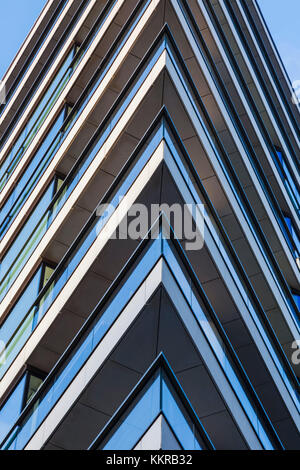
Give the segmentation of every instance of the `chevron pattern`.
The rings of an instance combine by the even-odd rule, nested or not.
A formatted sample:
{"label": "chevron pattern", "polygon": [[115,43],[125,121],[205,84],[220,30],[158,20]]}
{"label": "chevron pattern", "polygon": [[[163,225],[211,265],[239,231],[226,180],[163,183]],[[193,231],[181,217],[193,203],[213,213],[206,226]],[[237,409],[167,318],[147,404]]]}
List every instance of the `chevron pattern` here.
{"label": "chevron pattern", "polygon": [[[299,355],[300,322],[299,111],[290,98],[291,86],[255,0],[50,0],[6,75],[7,100],[0,110],[0,436],[1,449],[206,450],[275,450],[300,448]],[[174,208],[188,216],[178,221],[189,226],[202,242],[195,250],[185,231],[181,233]],[[133,209],[142,206],[149,216],[146,224],[137,223]],[[128,228],[134,224],[137,236],[128,236]],[[150,217],[153,206],[160,208],[154,219]]]}

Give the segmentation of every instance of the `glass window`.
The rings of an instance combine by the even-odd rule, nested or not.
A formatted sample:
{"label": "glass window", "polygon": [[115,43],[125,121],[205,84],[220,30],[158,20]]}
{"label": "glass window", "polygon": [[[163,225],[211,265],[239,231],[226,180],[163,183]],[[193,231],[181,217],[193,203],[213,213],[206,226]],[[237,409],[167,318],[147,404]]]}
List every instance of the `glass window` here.
{"label": "glass window", "polygon": [[5,344],[7,344],[13,333],[17,328],[17,326],[23,321],[23,316],[29,309],[34,300],[38,295],[42,270],[42,266],[40,266],[23,292],[13,307],[10,311],[0,328],[0,340]]}
{"label": "glass window", "polygon": [[42,384],[45,374],[40,375],[38,376],[34,374],[30,373],[29,375],[28,373],[28,383],[26,391],[24,403],[24,408],[31,399],[35,394],[41,384]]}
{"label": "glass window", "polygon": [[300,312],[300,292],[295,292],[294,290],[293,295],[294,299],[296,304],[298,308],[299,314]]}
{"label": "glass window", "polygon": [[[61,177],[56,176],[51,183],[27,221],[3,258],[0,267],[0,297],[2,298],[10,287],[33,252],[44,234],[48,228],[50,222],[49,222],[55,208],[47,210],[49,204],[61,185],[63,180]],[[38,225],[38,230],[35,228],[38,222],[42,219],[42,224]]]}
{"label": "glass window", "polygon": [[[53,16],[47,26],[42,35],[41,34],[37,43],[34,47],[22,68],[13,82],[11,86],[7,91],[6,102],[0,106],[0,117],[5,110],[7,105],[10,101],[14,95],[18,87],[22,80],[34,61],[37,55],[40,51],[43,45],[51,32],[54,25],[57,21],[63,10],[68,0],[64,0],[64,2],[59,4],[59,14],[58,12],[59,16],[55,15]],[[65,39],[61,45],[59,49],[56,53],[56,57],[61,50],[66,41]],[[48,71],[53,62],[52,60],[47,68],[47,72]]]}
{"label": "glass window", "polygon": [[68,55],[65,61],[33,113],[25,125],[22,131],[2,165],[0,167],[0,190],[2,190],[16,166],[23,156],[46,119],[72,74],[73,68],[71,65],[78,46],[74,46]]}
{"label": "glass window", "polygon": [[19,383],[6,401],[2,407],[0,411],[0,437],[2,441],[13,426],[14,423],[20,414],[22,409],[23,396],[25,383],[26,383],[26,376],[23,376]]}
{"label": "glass window", "polygon": [[300,194],[296,184],[288,167],[285,160],[283,153],[281,149],[276,149],[276,161],[278,170],[281,177],[288,192],[294,206],[296,210],[300,216]]}
{"label": "glass window", "polygon": [[34,188],[39,182],[40,178],[50,163],[60,145],[63,135],[63,131],[60,131],[70,107],[66,105],[59,115],[37,151],[24,172],[19,178],[15,187],[2,207],[0,217],[0,234],[2,238],[11,224],[27,200]]}
{"label": "glass window", "polygon": [[11,429],[26,405],[37,390],[43,381],[45,374],[38,372],[34,372],[26,371],[14,389],[1,407],[0,410],[0,440],[2,441]]}
{"label": "glass window", "polygon": [[285,220],[289,230],[291,238],[293,241],[295,246],[294,250],[293,248],[295,258],[297,262],[299,269],[300,267],[300,241],[298,235],[291,217],[287,216],[285,216]]}
{"label": "glass window", "polygon": [[[119,417],[116,424],[109,433],[100,446],[102,450],[132,450],[144,434],[159,415],[163,414],[167,420],[173,432],[183,449],[188,450],[201,450],[203,447],[202,439],[197,428],[200,424],[196,425],[183,405],[175,389],[168,378],[166,373],[161,367],[148,382],[137,396],[124,414],[124,416]],[[173,375],[170,369],[169,373]]]}
{"label": "glass window", "polygon": [[2,279],[4,275],[12,264],[16,258],[16,254],[20,254],[22,249],[32,230],[40,219],[49,205],[55,193],[55,188],[56,182],[52,181],[49,186],[32,212],[17,236],[4,256],[1,262],[0,269],[0,279]]}
{"label": "glass window", "polygon": [[160,409],[160,377],[158,376],[143,393],[143,395],[130,411],[125,418],[122,418],[122,422],[118,428],[113,434],[103,448],[103,450],[129,450],[133,448],[140,438],[149,427],[155,418],[159,415]]}
{"label": "glass window", "polygon": [[5,358],[12,354],[14,356],[19,349],[18,345],[19,345],[18,341],[12,341],[17,330],[22,323],[23,330],[27,332],[24,338],[27,338],[31,333],[36,323],[36,315],[31,316],[29,320],[24,323],[24,318],[43,287],[54,271],[54,266],[44,263],[42,263],[21,295],[7,316],[0,328],[0,340],[2,345],[1,352],[1,357],[3,354]]}

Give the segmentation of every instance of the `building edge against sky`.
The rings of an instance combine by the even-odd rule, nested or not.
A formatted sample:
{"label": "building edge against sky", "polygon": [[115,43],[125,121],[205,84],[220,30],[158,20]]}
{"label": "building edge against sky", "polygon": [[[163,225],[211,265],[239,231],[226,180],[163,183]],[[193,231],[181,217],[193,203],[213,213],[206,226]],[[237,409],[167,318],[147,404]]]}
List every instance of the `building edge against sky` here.
{"label": "building edge against sky", "polygon": [[[299,103],[255,0],[49,0],[5,76],[5,101],[0,107],[0,449],[98,449],[231,450],[300,449],[300,405],[299,401],[300,343]],[[187,225],[202,242],[196,247],[190,242]],[[157,216],[149,220],[154,207]]]}

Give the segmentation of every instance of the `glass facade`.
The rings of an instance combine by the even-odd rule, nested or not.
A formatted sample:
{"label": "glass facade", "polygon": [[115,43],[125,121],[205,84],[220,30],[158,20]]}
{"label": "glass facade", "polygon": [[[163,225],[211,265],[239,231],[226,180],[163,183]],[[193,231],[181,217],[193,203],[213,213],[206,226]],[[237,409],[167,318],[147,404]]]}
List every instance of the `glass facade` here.
{"label": "glass facade", "polygon": [[31,315],[26,315],[33,302],[38,296],[40,292],[51,276],[54,270],[54,266],[42,263],[37,270],[19,298],[9,312],[7,316],[2,323],[0,327],[1,357],[1,365],[0,369],[7,369],[22,347],[29,336],[30,336],[38,321],[38,313],[32,310]]}
{"label": "glass facade", "polygon": [[[109,212],[105,217],[98,218],[92,217],[82,235],[82,239],[78,242],[64,262],[59,271],[54,273],[50,284],[46,285],[41,298],[27,311],[24,321],[32,324],[32,318],[36,319],[35,324],[43,317],[68,281],[85,255],[96,239],[99,233],[107,223],[111,215]],[[139,154],[133,156],[136,165],[126,171],[121,180],[115,182],[116,190],[112,192],[110,200],[110,208],[118,206],[121,195],[126,193],[142,169],[158,147],[163,138],[170,148],[179,168],[196,200],[198,196],[191,182],[191,176],[180,159],[171,132],[162,122],[154,134],[149,140],[145,149]],[[112,319],[108,320],[104,319],[90,334],[79,351],[75,355],[73,360],[68,361],[68,365],[61,378],[55,380],[60,387],[55,386],[55,393],[51,388],[51,403],[55,402],[54,397],[58,397],[82,365],[97,343],[97,337],[100,341],[118,312],[114,306],[112,315],[109,308],[105,316],[113,315]],[[243,403],[243,405],[251,420],[261,438],[266,440],[266,449],[270,445],[261,425],[257,420],[257,415],[241,387],[234,368],[223,353],[223,346],[217,346],[215,350],[216,355],[220,354],[220,361],[224,366],[231,384],[235,384],[237,393]],[[279,371],[291,395],[297,405],[298,401],[297,395],[282,364],[274,351],[272,344],[266,332],[264,332],[256,314],[253,312],[255,320],[258,324],[267,346],[272,353]],[[187,298],[192,301],[193,309],[197,304],[196,298],[191,295],[191,287],[180,270],[176,269],[176,263],[172,267],[172,272],[176,273],[176,277]],[[211,329],[211,322],[206,322],[204,318],[199,322],[205,327],[209,327],[206,333],[214,345],[216,332]],[[25,330],[25,335],[22,328],[17,331],[16,335],[20,347],[24,344],[28,337],[29,330]],[[0,370],[1,377],[3,376],[19,348],[16,348]],[[148,263],[152,266],[155,260],[155,251],[153,247],[151,256],[144,256],[143,263]],[[172,251],[164,243],[164,255],[170,257],[170,264],[173,258]],[[39,410],[35,410],[35,421],[38,413],[42,420],[46,411],[43,404]],[[141,274],[147,272],[145,264],[136,279],[142,279]],[[159,255],[161,246],[158,241],[156,250]],[[128,292],[132,292],[133,286],[127,285]],[[49,404],[48,397],[45,403]],[[201,315],[199,309],[197,316]]]}
{"label": "glass facade", "polygon": [[[12,193],[4,205],[0,215],[0,237],[4,236],[12,222],[19,212],[38,182],[40,177],[48,166],[63,142],[71,131],[95,93],[109,69],[118,56],[118,54],[126,42],[134,27],[144,13],[146,8],[150,4],[148,0],[142,10],[138,15],[132,26],[119,43],[104,69],[97,72],[89,84],[84,94],[84,98],[80,100],[79,104],[72,113],[70,106],[63,110],[45,139],[26,171],[21,177],[17,187]],[[29,174],[30,180],[27,179]],[[64,127],[61,126],[64,122]]]}
{"label": "glass facade", "polygon": [[[48,89],[39,103],[37,107],[16,141],[13,146],[8,155],[0,167],[0,190],[2,191],[14,170],[27,150],[52,109],[69,80],[72,74],[73,70],[72,64],[76,48],[72,48],[63,65]],[[58,127],[54,125],[49,135],[45,140],[41,148],[41,153],[45,152],[51,141],[51,137],[53,138]]]}
{"label": "glass facade", "polygon": [[[0,450],[21,450],[35,445],[71,447],[70,416],[92,450],[133,450],[158,423],[163,423],[183,451],[233,447],[271,450],[294,446],[300,406],[299,372],[294,363],[290,345],[298,338],[300,305],[296,262],[300,268],[300,240],[294,210],[299,214],[299,186],[290,156],[273,144],[279,141],[270,130],[271,119],[263,120],[258,107],[260,97],[245,87],[245,70],[237,69],[238,58],[230,47],[236,41],[220,27],[220,11],[210,2],[154,2],[150,0],[74,3],[66,30],[53,50],[53,57],[44,65],[46,74],[65,44],[66,54],[61,66],[33,111],[26,110],[44,77],[39,78],[3,133],[0,127],[0,146],[22,120],[21,129],[7,155],[3,153],[0,168],[0,309]],[[114,242],[132,205],[142,202],[151,220],[154,200],[162,204],[190,207],[189,223],[201,232],[203,244],[196,254],[189,251],[186,233],[177,239],[176,214],[168,220],[161,205],[153,228],[141,227],[140,237]],[[247,118],[261,133],[245,128],[231,86],[237,78],[250,113]],[[209,13],[214,34],[206,40],[197,22]],[[33,144],[54,107],[57,113],[33,151]],[[105,377],[112,388],[124,371],[125,380],[115,394],[105,389]],[[73,35],[74,28],[87,7],[92,7],[84,25]],[[230,62],[233,72],[228,73],[228,88],[223,82],[225,74],[221,64]],[[83,422],[87,415],[76,412],[89,406],[90,422]],[[268,177],[274,170],[273,157],[285,190],[277,176]],[[201,224],[195,216],[198,204],[202,206]],[[162,11],[169,24],[158,27]],[[135,333],[144,356],[135,351]],[[99,429],[88,425],[99,417]],[[67,2],[60,2],[57,19]],[[33,51],[27,70],[39,51]],[[143,337],[156,339],[142,344]],[[52,25],[40,44],[51,34]],[[261,163],[266,156],[266,173]],[[107,207],[101,214],[100,205]]]}
{"label": "glass facade", "polygon": [[[293,295],[298,308],[299,314],[300,317],[300,293],[298,293],[294,292]],[[298,320],[299,322],[300,324],[300,320]]]}
{"label": "glass facade", "polygon": [[[73,191],[100,150],[104,145],[125,110],[134,97],[139,86],[148,74],[165,47],[162,45],[158,50],[148,65],[135,85],[126,96],[121,105],[116,110],[107,125],[102,130],[101,125],[98,132],[97,139],[92,148],[84,152],[77,161],[72,171],[71,178],[67,177],[60,189],[58,198],[54,198],[50,206],[45,214],[39,222],[22,250],[26,252],[26,257],[18,256],[16,262],[16,266],[11,267],[0,283],[0,301],[4,297],[22,268],[25,262],[36,247],[50,225],[58,214]],[[125,184],[129,187],[130,180]]]}
{"label": "glass facade", "polygon": [[[297,145],[297,141],[295,146],[288,131],[289,126],[282,111],[280,102],[278,101],[272,85],[270,84],[268,75],[265,72],[259,65],[260,63],[255,56],[252,42],[248,40],[243,30],[243,25],[241,23],[236,11],[232,6],[230,2],[226,2],[226,8],[233,22],[235,35],[231,35],[233,39],[236,34],[242,43],[242,50],[247,59],[250,63],[254,71],[255,77],[259,84],[258,92],[252,94],[258,109],[263,106],[268,114],[268,110],[262,102],[259,96],[260,92],[268,104],[271,112],[269,117],[276,122],[279,129],[279,140],[284,139],[285,143],[294,162],[298,168]],[[265,59],[270,65],[269,56],[265,50],[265,46],[257,30],[251,14],[249,14],[248,6],[243,3],[242,6],[251,22],[251,29],[259,43]],[[291,113],[290,104],[292,104],[292,99],[286,97],[283,93],[280,85],[278,91],[284,99],[284,103],[286,105],[286,110],[292,122],[295,123],[293,113]],[[280,83],[272,65],[269,70],[272,70],[273,78],[275,78],[275,82]],[[296,125],[296,131],[299,136],[299,125]],[[243,68],[235,66],[236,71]],[[234,46],[231,41],[231,48],[236,47],[236,43]],[[247,63],[243,57],[243,59],[244,66]]]}
{"label": "glass facade", "polygon": [[[55,210],[55,205],[49,209],[49,205],[60,186],[62,179],[58,177],[55,177],[42,197],[40,201],[25,224],[9,249],[4,256],[1,265],[0,298],[2,299],[7,291],[11,286],[21,271],[49,226]],[[32,227],[36,227],[37,221],[39,222],[42,214],[42,222],[38,224],[32,236]]]}
{"label": "glass facade", "polygon": [[[101,435],[97,438],[97,450],[131,450],[136,446],[141,438],[159,416],[163,416],[179,443],[181,449],[188,450],[201,450],[205,448],[200,433],[199,428],[204,432],[199,422],[197,427],[195,423],[198,420],[196,415],[192,412],[194,422],[186,408],[182,403],[176,391],[170,381],[167,374],[162,367],[154,373],[152,378],[144,385],[142,389],[128,406],[128,408],[118,419],[116,424],[104,439]],[[173,375],[173,380],[180,386]],[[105,430],[110,426],[110,422]],[[168,374],[172,373],[169,369]]]}
{"label": "glass facade", "polygon": [[278,170],[281,178],[284,184],[291,199],[293,205],[298,215],[300,216],[300,199],[299,184],[297,184],[289,169],[286,160],[281,149],[277,149],[276,156],[276,161]]}
{"label": "glass facade", "polygon": [[[283,163],[278,164],[279,159],[282,159],[282,151],[278,153],[270,136],[270,130],[262,118],[259,111],[263,105],[258,93],[251,93],[249,86],[249,74],[243,74],[246,68],[246,64],[241,56],[241,60],[244,65],[241,67],[232,50],[237,47],[235,37],[230,34],[229,29],[224,30],[220,23],[220,19],[217,12],[213,6],[208,2],[206,2],[206,7],[215,20],[218,25],[217,30],[226,54],[244,94],[244,97],[251,111],[251,120],[253,118],[261,133],[263,142],[271,156],[276,163],[281,176],[284,181],[290,195],[294,193],[292,197],[297,211],[299,207],[299,196],[297,202],[297,191],[295,183],[289,173],[285,174],[285,170],[287,170],[287,165]],[[282,212],[281,206],[268,179],[265,174],[261,161],[256,154],[256,149],[263,151],[263,146],[258,145],[258,140],[255,136],[255,149],[249,137],[249,135],[253,136],[253,131],[248,135],[238,112],[236,110],[237,105],[228,93],[220,74],[214,66],[214,72],[218,79],[218,89],[234,126],[243,145],[244,150],[247,155],[249,163],[253,168],[262,190],[267,199],[271,209],[284,236],[288,247],[293,254],[296,248],[293,240],[290,236],[289,230]],[[262,93],[267,95],[267,99],[272,105],[277,124],[280,123],[280,127],[284,130],[284,134],[289,140],[284,128],[281,127],[281,121],[270,95],[267,91],[265,86],[263,86]],[[242,36],[242,32],[229,1],[227,7],[235,22],[238,36]],[[255,60],[247,47],[246,49],[251,63],[255,65]],[[264,234],[266,239],[265,244],[268,242],[268,234]],[[264,85],[264,78],[260,76],[260,81]],[[291,154],[295,155],[293,149]]]}
{"label": "glass facade", "polygon": [[104,13],[104,15],[100,15],[96,23],[88,35],[82,46],[75,45],[69,53],[64,63],[34,112],[31,117],[27,122],[25,127],[8,155],[0,167],[0,190],[2,190],[8,180],[37,133],[64,89],[78,66],[84,57],[94,39],[106,20],[117,0],[108,2],[108,7]]}
{"label": "glass facade", "polygon": [[[3,205],[0,216],[0,238],[3,238],[5,234],[19,213],[35,187],[38,183],[42,175],[49,165],[61,143],[64,132],[62,125],[69,108],[67,105],[61,112],[53,125],[39,149],[20,178],[19,178],[15,187]],[[53,136],[56,136],[54,140],[52,142]]]}
{"label": "glass facade", "polygon": [[41,49],[46,40],[49,36],[55,24],[59,18],[63,10],[67,3],[67,0],[62,0],[59,5],[57,9],[51,19],[46,30],[44,31],[43,35],[41,35],[30,56],[25,63],[7,94],[6,103],[0,107],[0,117],[4,112],[8,104],[12,99],[17,88],[20,84],[26,73],[34,61],[38,53]]}
{"label": "glass facade", "polygon": [[291,239],[293,243],[293,252],[299,268],[300,270],[300,240],[298,236],[298,232],[291,217],[287,216],[285,216],[285,220],[289,230],[289,234]]}
{"label": "glass facade", "polygon": [[12,428],[12,424],[16,421],[24,408],[36,392],[43,381],[44,374],[36,372],[27,371],[21,378],[18,383],[4,403],[0,407],[0,439],[2,440]]}
{"label": "glass facade", "polygon": [[[125,279],[118,287],[105,309],[98,313],[88,331],[82,331],[81,340],[76,342],[74,349],[70,351],[59,369],[52,377],[48,376],[47,382],[41,395],[35,399],[39,400],[36,407],[34,400],[22,422],[12,432],[3,445],[3,449],[22,449],[35,431],[40,425],[58,400],[62,395],[98,345],[110,329],[138,288],[150,273],[157,262],[163,256],[180,286],[186,300],[193,311],[199,326],[203,331],[211,347],[218,358],[219,363],[239,398],[245,412],[261,441],[265,449],[273,449],[272,444],[259,417],[261,412],[248,396],[247,386],[242,385],[243,381],[226,350],[226,346],[199,303],[198,294],[178,263],[177,257],[169,243],[162,234],[157,239],[149,241],[150,245],[139,262],[132,267]],[[166,408],[171,413],[172,407],[170,403],[170,409]]]}

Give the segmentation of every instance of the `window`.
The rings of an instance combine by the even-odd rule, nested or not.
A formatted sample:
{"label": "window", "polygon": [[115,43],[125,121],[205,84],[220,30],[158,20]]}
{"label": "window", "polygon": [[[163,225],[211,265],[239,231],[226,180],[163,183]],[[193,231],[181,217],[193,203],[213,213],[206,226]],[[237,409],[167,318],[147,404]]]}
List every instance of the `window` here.
{"label": "window", "polygon": [[5,202],[1,210],[0,217],[0,232],[2,238],[20,211],[39,181],[41,176],[46,170],[60,145],[65,131],[62,128],[65,118],[71,109],[70,105],[64,105],[62,110],[51,127],[37,151],[20,177],[19,177],[13,190]]}
{"label": "window", "polygon": [[62,183],[62,177],[55,176],[46,191],[8,250],[1,261],[0,268],[0,299],[2,299],[18,275],[44,235],[53,219],[56,214],[56,208],[47,209],[49,205]]}
{"label": "window", "polygon": [[0,409],[0,440],[2,441],[12,428],[22,411],[35,393],[43,381],[46,374],[36,370],[28,369],[19,381]]}
{"label": "window", "polygon": [[45,262],[43,262],[38,269],[17,301],[0,327],[0,342],[1,346],[0,355],[0,377],[2,377],[5,371],[14,359],[32,332],[38,322],[37,313],[32,314],[31,316],[27,317],[31,307],[41,290],[52,274],[55,266]]}
{"label": "window", "polygon": [[296,304],[298,308],[299,313],[300,315],[300,292],[294,291],[292,293]]}
{"label": "window", "polygon": [[99,448],[103,450],[130,450],[134,448],[146,431],[150,428],[152,423],[163,413],[173,433],[180,444],[181,448],[187,450],[200,450],[204,448],[203,441],[199,432],[201,425],[199,421],[198,426],[194,424],[197,419],[195,414],[195,421],[193,421],[186,408],[181,401],[176,390],[170,381],[165,371],[162,368],[158,370],[128,407],[123,416],[119,417],[115,425],[101,443],[101,433],[99,438],[100,442]]}
{"label": "window", "polygon": [[289,230],[292,241],[293,239],[294,246],[293,250],[296,261],[299,268],[300,270],[300,241],[298,235],[291,217],[290,217],[286,215],[285,218],[285,220]]}
{"label": "window", "polygon": [[60,95],[67,84],[77,64],[72,64],[74,58],[78,50],[79,45],[74,45],[65,60],[65,61],[42,98],[37,107],[25,125],[21,133],[14,144],[7,157],[0,167],[0,190],[2,190],[12,173],[14,169],[21,159],[33,140],[35,136],[43,124]]}
{"label": "window", "polygon": [[276,164],[280,175],[289,194],[289,196],[298,214],[300,215],[300,194],[296,184],[292,175],[288,167],[281,149],[277,148],[276,151]]}

